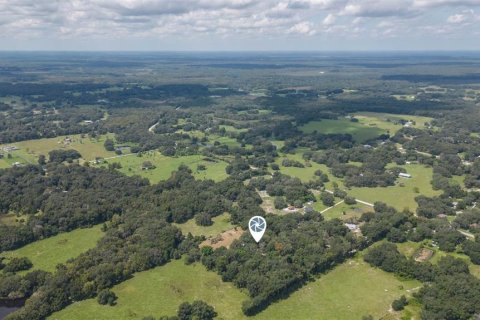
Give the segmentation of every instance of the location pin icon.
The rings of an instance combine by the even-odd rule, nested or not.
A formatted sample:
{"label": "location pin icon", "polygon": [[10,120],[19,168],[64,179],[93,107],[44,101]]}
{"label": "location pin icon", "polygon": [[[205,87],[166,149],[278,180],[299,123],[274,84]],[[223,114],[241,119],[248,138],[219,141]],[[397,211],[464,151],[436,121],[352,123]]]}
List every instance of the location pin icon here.
{"label": "location pin icon", "polygon": [[249,229],[252,236],[258,244],[259,240],[260,241],[264,234],[266,230],[266,225],[267,227],[266,221],[263,217],[259,216],[253,216],[249,221]]}

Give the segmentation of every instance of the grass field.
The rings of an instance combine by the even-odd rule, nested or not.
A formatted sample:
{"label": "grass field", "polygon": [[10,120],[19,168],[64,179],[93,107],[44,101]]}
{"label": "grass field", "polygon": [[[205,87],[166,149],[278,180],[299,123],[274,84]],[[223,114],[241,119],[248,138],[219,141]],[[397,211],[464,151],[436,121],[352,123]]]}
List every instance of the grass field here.
{"label": "grass field", "polygon": [[82,319],[101,320],[114,319],[118,320],[139,319],[151,315],[157,317],[164,315],[174,315],[180,302],[201,299],[214,306],[219,315],[217,319],[250,319],[254,320],[273,319],[349,319],[361,319],[362,315],[371,314],[376,318],[388,313],[392,301],[404,294],[408,294],[406,290],[419,286],[417,281],[401,281],[390,274],[369,266],[359,258],[350,260],[293,293],[288,299],[277,302],[256,316],[247,318],[241,313],[241,303],[248,297],[230,283],[223,283],[219,276],[198,264],[187,266],[179,260],[154,269],[136,274],[133,278],[117,286],[112,290],[118,295],[118,304],[113,307],[99,305],[94,299],[78,302],[51,316],[49,320],[73,320]]}
{"label": "grass field", "polygon": [[321,121],[311,121],[299,129],[305,133],[311,133],[315,131],[315,129],[318,133],[327,134],[351,134],[354,140],[358,142],[363,142],[376,137],[386,132],[386,131],[376,127],[372,127],[366,126],[359,122],[355,123],[347,119],[343,119],[335,120],[326,119]]}
{"label": "grass field", "polygon": [[78,302],[60,312],[54,314],[48,319],[75,320],[85,319],[96,320],[118,320],[141,319],[146,316],[153,316],[157,318],[163,315],[175,316],[178,307],[182,302],[200,299],[215,307],[219,315],[218,319],[244,319],[241,309],[241,302],[247,299],[247,295],[241,292],[230,283],[224,283],[216,273],[207,271],[202,265],[198,264],[186,266],[182,260],[176,260],[158,268],[136,274],[133,278],[116,286],[113,290],[118,296],[117,305],[113,307],[99,305],[95,299]]}
{"label": "grass field", "polygon": [[311,167],[300,168],[294,167],[285,167],[281,165],[283,159],[286,158],[298,161],[305,164],[303,157],[304,149],[298,149],[295,154],[280,154],[279,158],[275,161],[280,167],[280,172],[287,175],[298,178],[304,182],[307,182],[315,179],[315,170],[320,170],[329,176],[330,181],[326,184],[327,188],[331,188],[332,182],[336,182],[340,185],[343,185],[342,181],[330,174],[329,168],[325,165],[311,162]]}
{"label": "grass field", "polygon": [[348,119],[331,120],[327,119],[320,121],[311,121],[299,129],[306,133],[311,133],[316,130],[317,132],[325,134],[332,134],[336,133],[351,134],[356,142],[362,142],[376,137],[381,134],[387,133],[393,135],[404,126],[398,122],[402,119],[413,122],[412,127],[424,129],[426,122],[431,122],[432,118],[408,115],[400,115],[380,113],[364,112],[353,115],[360,121],[356,122],[352,122]]}
{"label": "grass field", "polygon": [[277,302],[254,318],[259,320],[268,319],[360,319],[364,315],[370,314],[377,319],[387,314],[392,302],[403,294],[408,295],[406,290],[420,286],[417,281],[401,281],[394,276],[379,269],[373,268],[364,262],[360,256],[342,264],[313,282],[308,284],[292,294],[288,299]]}
{"label": "grass field", "polygon": [[[108,137],[112,138],[114,135],[105,135],[101,136],[97,139],[92,139],[87,137],[83,138],[79,135],[71,135],[69,136],[62,136],[54,138],[49,138],[33,140],[29,140],[5,145],[0,145],[0,149],[5,146],[17,146],[20,150],[11,152],[14,159],[0,159],[0,167],[6,166],[5,162],[9,163],[7,166],[9,167],[11,163],[17,162],[26,163],[36,163],[38,156],[43,154],[48,157],[49,152],[56,149],[75,149],[82,155],[83,159],[88,161],[93,160],[97,157],[108,157],[115,156],[115,152],[106,151],[104,147],[104,142]],[[65,140],[67,137],[71,140]]]}
{"label": "grass field", "polygon": [[434,119],[428,117],[409,115],[392,114],[382,113],[366,112],[362,112],[354,115],[358,120],[359,118],[359,123],[369,127],[376,127],[385,130],[389,131],[390,135],[394,134],[403,127],[398,121],[403,120],[411,121],[412,123],[411,127],[421,129],[425,129],[425,123],[429,123]]}
{"label": "grass field", "polygon": [[[408,208],[413,211],[417,209],[417,204],[414,199],[417,195],[433,196],[438,195],[442,192],[433,190],[430,182],[432,178],[432,168],[425,167],[420,164],[408,164],[410,165],[399,166],[406,169],[406,171],[412,175],[412,178],[398,178],[395,186],[372,188],[352,188],[348,193],[357,198],[374,204],[375,201],[382,201],[394,207],[399,210],[403,210],[404,208]],[[419,193],[415,193],[414,189],[416,187],[419,189]],[[400,184],[404,184],[403,188]]]}
{"label": "grass field", "polygon": [[95,246],[97,242],[103,235],[100,224],[91,228],[79,229],[66,233],[62,233],[56,236],[41,240],[25,246],[19,249],[2,253],[1,255],[8,258],[17,257],[27,257],[33,262],[33,269],[38,269],[48,271],[54,271],[57,264],[66,262],[68,259],[76,257],[80,254]]}
{"label": "grass field", "polygon": [[230,216],[227,212],[221,215],[213,218],[212,219],[214,223],[212,226],[200,226],[195,223],[195,219],[192,219],[182,224],[173,224],[181,229],[184,235],[190,233],[195,236],[199,236],[203,235],[207,237],[211,236],[215,236],[225,231],[232,229],[234,226],[230,222]]}
{"label": "grass field", "polygon": [[373,211],[372,207],[359,203],[352,205],[348,205],[344,203],[338,205],[331,209],[323,213],[322,214],[326,220],[330,220],[336,218],[338,218],[342,220],[346,220],[352,218],[358,218],[365,212]]}
{"label": "grass field", "polygon": [[[217,181],[221,181],[227,177],[225,170],[227,163],[222,161],[216,162],[211,162],[203,160],[204,157],[200,155],[196,155],[179,157],[167,157],[156,151],[151,151],[144,154],[140,157],[135,155],[121,157],[109,160],[109,162],[116,162],[120,163],[122,167],[120,171],[127,175],[138,175],[147,178],[153,183],[168,179],[173,171],[177,170],[180,165],[182,164],[186,165],[192,169],[194,176],[198,179],[211,179]],[[148,170],[142,170],[142,165],[144,161],[149,161],[157,168]],[[202,171],[197,171],[197,165],[202,164],[206,166],[206,170]]]}

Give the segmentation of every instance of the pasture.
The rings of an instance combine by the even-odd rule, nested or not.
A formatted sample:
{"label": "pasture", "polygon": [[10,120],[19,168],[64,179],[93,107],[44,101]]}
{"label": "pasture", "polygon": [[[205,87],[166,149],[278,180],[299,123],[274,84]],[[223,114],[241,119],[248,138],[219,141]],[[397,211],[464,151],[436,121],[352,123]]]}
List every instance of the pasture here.
{"label": "pasture", "polygon": [[33,265],[32,270],[36,269],[53,272],[57,264],[64,263],[68,260],[76,257],[82,253],[94,247],[103,234],[100,224],[91,228],[79,229],[34,242],[16,250],[4,252],[0,255],[7,258],[20,257],[27,257],[32,261]]}
{"label": "pasture", "polygon": [[[426,167],[420,164],[407,164],[409,165],[399,166],[405,168],[408,173],[412,175],[412,178],[398,178],[396,185],[387,187],[367,188],[353,188],[347,191],[350,195],[367,202],[373,203],[377,201],[385,202],[389,205],[394,207],[398,210],[403,210],[404,208],[408,208],[413,211],[417,209],[417,204],[414,199],[421,194],[429,197],[438,195],[442,192],[433,190],[430,182],[433,174],[432,168]],[[417,193],[415,188],[418,188],[419,193]]]}
{"label": "pasture", "polygon": [[186,235],[190,233],[195,236],[199,236],[204,235],[202,236],[208,237],[215,236],[225,231],[232,229],[234,226],[230,222],[230,216],[227,212],[223,214],[213,218],[212,219],[214,223],[210,226],[201,226],[197,225],[194,218],[182,224],[178,224],[174,223],[176,227],[180,228],[183,234]]}
{"label": "pasture", "polygon": [[409,296],[408,290],[419,286],[419,282],[399,280],[391,274],[369,266],[358,257],[348,261],[291,294],[287,299],[278,301],[256,316],[247,318],[241,313],[241,302],[247,299],[247,295],[229,283],[222,282],[221,278],[213,272],[209,272],[200,264],[186,266],[182,260],[177,260],[151,270],[135,274],[133,278],[115,286],[113,290],[118,296],[117,306],[102,306],[94,299],[77,302],[63,310],[50,316],[48,320],[68,320],[87,319],[98,320],[115,319],[119,320],[140,319],[146,316],[174,315],[180,302],[200,299],[215,307],[219,319],[250,319],[254,320],[273,319],[360,319],[364,315],[370,314],[377,318],[390,314],[389,310],[391,302],[404,294]]}
{"label": "pasture", "polygon": [[326,119],[319,121],[312,121],[306,124],[299,129],[305,133],[312,133],[315,131],[322,134],[348,134],[352,135],[353,139],[358,142],[364,142],[371,139],[375,138],[382,134],[386,133],[386,131],[376,127],[370,127],[363,124],[359,122],[353,122],[348,119],[341,119],[335,120]]}
{"label": "pasture", "polygon": [[247,295],[243,293],[232,284],[223,282],[216,273],[207,271],[202,264],[185,265],[183,260],[175,260],[163,266],[135,274],[133,278],[112,288],[118,297],[117,306],[102,306],[94,299],[77,302],[63,310],[52,315],[47,319],[54,320],[79,320],[83,319],[100,320],[114,319],[118,320],[141,319],[147,316],[159,317],[165,315],[171,316],[175,315],[178,307],[184,301],[202,300],[213,306],[219,315],[217,319],[245,319],[241,311],[241,302],[247,299]]}
{"label": "pasture", "polygon": [[[10,152],[12,155],[12,159],[5,158],[0,160],[0,168],[3,166],[10,166],[10,164],[18,161],[23,164],[32,163],[36,163],[39,155],[44,155],[48,157],[48,153],[53,150],[60,149],[72,149],[77,150],[85,161],[89,161],[93,160],[97,157],[101,157],[103,158],[115,156],[115,153],[105,150],[104,143],[107,138],[113,138],[113,135],[103,135],[97,138],[91,138],[85,135],[83,138],[81,135],[72,135],[68,136],[61,136],[54,138],[49,138],[23,141],[10,144],[0,145],[0,150],[6,146],[15,146],[19,148],[18,150]],[[8,165],[5,164],[6,161]]]}
{"label": "pasture", "polygon": [[359,122],[353,122],[348,119],[344,118],[336,120],[325,119],[320,121],[311,121],[299,129],[306,133],[311,133],[315,131],[324,134],[351,134],[354,140],[358,142],[363,142],[376,137],[382,134],[394,135],[399,130],[404,127],[401,121],[411,121],[410,126],[415,128],[422,129],[426,128],[425,123],[430,123],[432,118],[420,116],[408,115],[391,114],[367,112],[361,112],[353,115]]}
{"label": "pasture", "polygon": [[[228,163],[222,161],[214,162],[204,160],[204,156],[196,155],[177,157],[167,157],[156,151],[151,151],[140,155],[131,155],[108,160],[111,163],[115,162],[120,163],[122,167],[119,171],[127,175],[137,175],[149,179],[151,183],[157,183],[162,180],[166,180],[170,177],[172,172],[177,170],[179,166],[183,164],[188,166],[192,171],[196,179],[211,179],[215,181],[220,181],[226,178],[227,176],[225,169]],[[155,167],[154,169],[142,170],[142,164],[146,161],[150,161]],[[197,170],[197,165],[204,165],[207,170]]]}
{"label": "pasture", "polygon": [[287,299],[278,301],[253,318],[257,320],[276,319],[361,319],[362,316],[370,314],[376,319],[390,314],[389,310],[391,302],[404,294],[408,296],[407,290],[417,287],[419,283],[415,281],[403,281],[398,279],[393,275],[376,268],[372,268],[359,257],[351,259],[293,293]]}

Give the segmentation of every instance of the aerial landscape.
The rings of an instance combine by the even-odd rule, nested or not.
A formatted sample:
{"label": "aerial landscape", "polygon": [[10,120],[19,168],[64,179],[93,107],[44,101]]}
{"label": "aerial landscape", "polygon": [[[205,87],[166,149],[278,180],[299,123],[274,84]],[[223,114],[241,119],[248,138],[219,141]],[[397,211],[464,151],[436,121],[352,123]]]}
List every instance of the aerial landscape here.
{"label": "aerial landscape", "polygon": [[[253,1],[95,1],[55,3],[22,1],[0,1],[0,83],[0,319],[15,320],[154,320],[385,319],[467,320],[480,318],[480,15],[475,14],[480,2],[414,0],[404,9],[401,1],[267,1],[269,5]],[[376,35],[377,27],[395,29],[380,18],[426,31],[423,21],[436,22],[443,14],[445,30],[435,35],[412,34],[411,47],[403,31],[393,37]],[[349,27],[365,23],[365,36],[337,34],[353,41],[350,47],[335,43],[329,30],[355,19]],[[202,22],[217,20],[219,33],[212,36]],[[29,36],[14,31],[29,21]],[[87,23],[100,31],[89,39]],[[312,22],[298,22],[295,17],[309,18]],[[231,18],[231,27],[220,21]],[[322,47],[310,47],[315,39]],[[291,40],[286,49],[277,47]],[[229,38],[238,31],[238,41]],[[149,41],[158,35],[158,45]],[[95,14],[87,15],[86,4]]]}

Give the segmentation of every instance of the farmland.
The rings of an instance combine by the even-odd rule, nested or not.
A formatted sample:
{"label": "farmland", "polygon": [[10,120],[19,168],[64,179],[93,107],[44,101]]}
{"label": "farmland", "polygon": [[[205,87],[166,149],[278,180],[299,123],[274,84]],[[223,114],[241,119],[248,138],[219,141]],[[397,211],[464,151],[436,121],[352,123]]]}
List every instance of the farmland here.
{"label": "farmland", "polygon": [[33,243],[16,250],[0,254],[8,259],[15,257],[26,257],[30,259],[33,264],[33,269],[53,272],[57,264],[64,263],[68,260],[77,256],[91,248],[95,247],[97,242],[104,234],[101,230],[101,226],[95,226],[91,228],[79,229],[42,240]]}

